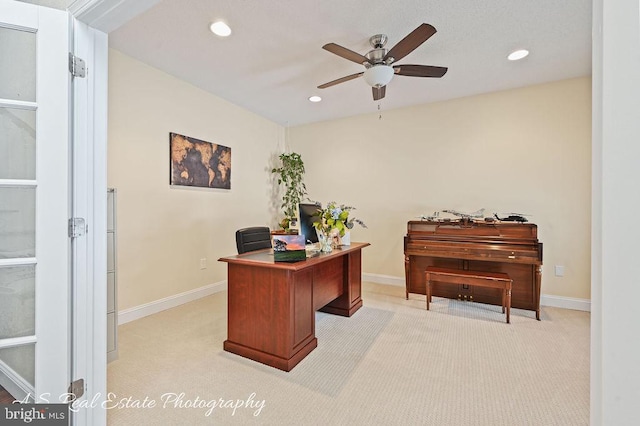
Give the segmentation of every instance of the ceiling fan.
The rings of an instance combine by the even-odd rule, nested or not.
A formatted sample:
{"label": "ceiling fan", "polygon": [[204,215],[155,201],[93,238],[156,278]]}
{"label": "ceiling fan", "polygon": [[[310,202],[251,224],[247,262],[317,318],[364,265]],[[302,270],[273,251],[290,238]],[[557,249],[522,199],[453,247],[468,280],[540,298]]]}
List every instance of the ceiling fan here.
{"label": "ceiling fan", "polygon": [[387,41],[387,35],[379,34],[370,37],[369,41],[374,49],[363,55],[331,42],[323,46],[324,49],[346,59],[365,66],[365,71],[343,77],[318,86],[320,90],[363,76],[365,81],[372,87],[374,101],[379,100],[385,97],[386,87],[395,74],[414,77],[427,77],[440,78],[448,71],[447,67],[423,65],[391,65],[395,62],[403,58],[414,50],[436,33],[436,28],[424,22],[389,50],[384,48]]}

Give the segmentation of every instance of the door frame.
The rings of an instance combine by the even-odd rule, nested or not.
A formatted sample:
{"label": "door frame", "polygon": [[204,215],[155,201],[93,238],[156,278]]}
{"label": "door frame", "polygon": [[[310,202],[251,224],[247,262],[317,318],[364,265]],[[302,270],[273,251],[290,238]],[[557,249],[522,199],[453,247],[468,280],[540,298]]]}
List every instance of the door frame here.
{"label": "door frame", "polygon": [[73,217],[84,217],[89,228],[85,236],[75,240],[72,256],[72,330],[71,369],[73,380],[84,378],[85,391],[77,406],[89,408],[77,410],[73,416],[73,424],[78,425],[106,425],[106,410],[101,406],[107,397],[106,351],[107,329],[106,305],[107,283],[106,278],[107,264],[107,183],[108,33],[156,4],[161,0],[75,0],[68,7],[73,41],[69,51],[86,61],[86,78],[73,78],[71,94],[73,98],[72,123],[73,158],[72,171]]}
{"label": "door frame", "polygon": [[[84,379],[85,391],[78,404],[83,408],[82,401],[102,401],[106,396],[107,309],[106,304],[107,286],[106,275],[107,244],[106,240],[107,184],[106,176],[107,136],[107,100],[108,44],[107,35],[94,29],[72,17],[70,24],[73,28],[71,52],[85,61],[87,70],[86,77],[73,79],[71,93],[73,107],[71,128],[72,134],[72,217],[84,218],[88,228],[85,235],[74,239],[72,243],[72,263],[71,267],[72,283],[71,295],[72,303],[72,332],[71,367],[72,380]],[[106,413],[99,403],[95,403],[73,413],[74,425],[106,425]]]}

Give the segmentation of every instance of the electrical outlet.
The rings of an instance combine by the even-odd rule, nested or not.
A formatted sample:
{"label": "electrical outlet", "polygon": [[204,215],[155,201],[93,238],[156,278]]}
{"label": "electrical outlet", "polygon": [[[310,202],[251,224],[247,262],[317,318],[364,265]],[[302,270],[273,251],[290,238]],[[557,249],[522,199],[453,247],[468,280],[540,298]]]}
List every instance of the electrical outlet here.
{"label": "electrical outlet", "polygon": [[200,261],[200,269],[206,269],[207,265],[206,264],[206,258],[201,258]]}
{"label": "electrical outlet", "polygon": [[565,267],[561,265],[555,265],[555,276],[560,277],[564,277]]}

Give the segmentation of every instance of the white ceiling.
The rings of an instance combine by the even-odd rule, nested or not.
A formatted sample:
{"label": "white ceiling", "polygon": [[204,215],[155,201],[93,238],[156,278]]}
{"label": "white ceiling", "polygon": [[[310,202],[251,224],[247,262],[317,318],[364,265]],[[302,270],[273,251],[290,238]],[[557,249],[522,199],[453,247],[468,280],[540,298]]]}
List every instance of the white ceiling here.
{"label": "white ceiling", "polygon": [[[587,75],[591,74],[591,0],[321,0],[188,0],[164,0],[109,34],[111,47],[282,125],[290,126],[378,111],[378,102],[373,101],[370,87],[360,78],[321,90],[317,86],[340,77],[363,71],[364,67],[323,50],[323,44],[333,42],[362,54],[370,50],[369,37],[380,32],[389,37],[386,48],[390,48],[424,21],[438,29],[436,34],[398,63],[446,66],[450,71],[441,79],[394,76],[379,107],[385,110]],[[221,18],[231,26],[233,33],[229,38],[219,38],[209,31],[209,23]],[[532,53],[522,61],[509,62],[505,55],[518,48],[528,48]],[[322,95],[323,101],[316,104],[307,101],[312,94]]]}

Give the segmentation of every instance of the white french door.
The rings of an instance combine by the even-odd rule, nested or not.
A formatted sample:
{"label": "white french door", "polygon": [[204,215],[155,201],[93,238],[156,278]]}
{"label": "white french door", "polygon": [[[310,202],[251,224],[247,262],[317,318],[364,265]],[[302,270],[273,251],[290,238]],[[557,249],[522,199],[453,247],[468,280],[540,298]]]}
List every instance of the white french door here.
{"label": "white french door", "polygon": [[9,0],[0,0],[0,384],[16,397],[22,399],[29,394],[37,402],[57,402],[58,397],[66,393],[70,382],[69,281],[70,255],[70,241],[67,228],[70,202],[69,161],[69,98],[70,76],[68,69],[69,26],[66,12]]}

